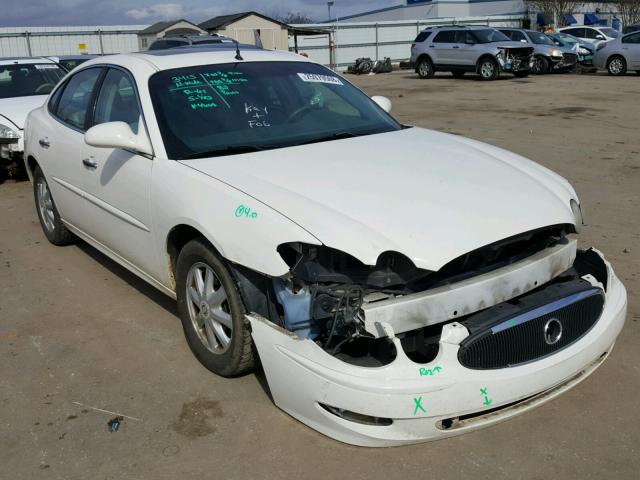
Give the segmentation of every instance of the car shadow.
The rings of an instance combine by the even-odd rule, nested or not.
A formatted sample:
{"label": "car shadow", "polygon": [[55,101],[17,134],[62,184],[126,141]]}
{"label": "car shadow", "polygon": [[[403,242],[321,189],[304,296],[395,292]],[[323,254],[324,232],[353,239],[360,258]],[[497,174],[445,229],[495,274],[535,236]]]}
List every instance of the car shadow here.
{"label": "car shadow", "polygon": [[76,245],[82,251],[107,270],[121,279],[161,307],[169,313],[177,317],[178,313],[175,300],[169,297],[116,262],[85,242],[80,240]]}

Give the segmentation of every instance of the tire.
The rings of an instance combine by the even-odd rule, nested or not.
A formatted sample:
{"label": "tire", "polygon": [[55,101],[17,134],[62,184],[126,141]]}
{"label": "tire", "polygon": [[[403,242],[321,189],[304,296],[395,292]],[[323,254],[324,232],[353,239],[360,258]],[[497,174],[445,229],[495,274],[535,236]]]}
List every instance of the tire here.
{"label": "tire", "polygon": [[435,70],[432,61],[428,58],[419,59],[416,70],[420,78],[426,79],[431,78],[435,75]]}
{"label": "tire", "polygon": [[525,78],[529,76],[530,72],[530,70],[524,70],[526,71],[522,71],[514,72],[513,75],[518,78]]}
{"label": "tire", "polygon": [[627,65],[626,61],[623,57],[619,55],[615,55],[610,58],[607,62],[607,70],[610,75],[615,76],[621,76],[626,74],[627,70]]}
{"label": "tire", "polygon": [[531,73],[535,75],[540,75],[549,73],[550,69],[550,63],[547,59],[539,55],[534,57],[534,63],[531,69]]}
{"label": "tire", "polygon": [[462,78],[465,74],[467,72],[463,71],[451,71],[452,76],[455,78]]}
{"label": "tire", "polygon": [[223,377],[235,377],[251,371],[254,366],[254,355],[250,327],[244,316],[246,311],[236,284],[223,259],[218,256],[210,244],[203,237],[188,242],[179,254],[176,268],[178,310],[187,342],[194,355],[205,368]]}
{"label": "tire", "polygon": [[49,187],[45,177],[39,166],[34,169],[33,178],[34,198],[37,213],[44,233],[49,242],[55,245],[60,246],[68,245],[75,242],[75,237],[62,222],[59,213],[51,195]]}
{"label": "tire", "polygon": [[486,58],[481,60],[478,66],[478,71],[482,80],[487,81],[491,81],[497,79],[500,73],[499,66],[495,59],[490,58]]}

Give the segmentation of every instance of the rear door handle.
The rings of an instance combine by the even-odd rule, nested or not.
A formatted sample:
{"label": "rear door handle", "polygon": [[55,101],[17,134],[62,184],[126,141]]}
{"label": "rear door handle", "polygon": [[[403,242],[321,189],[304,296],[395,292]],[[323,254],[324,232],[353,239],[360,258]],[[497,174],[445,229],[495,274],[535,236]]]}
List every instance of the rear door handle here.
{"label": "rear door handle", "polygon": [[44,137],[46,138],[40,139],[39,138],[39,143],[41,147],[45,148],[49,148],[50,147],[50,143],[48,139],[48,138]]}
{"label": "rear door handle", "polygon": [[435,45],[429,45],[429,48],[435,48]]}
{"label": "rear door handle", "polygon": [[96,169],[98,165],[97,164],[95,161],[89,158],[85,158],[87,159],[83,159],[82,162],[86,167],[92,169]]}
{"label": "rear door handle", "polygon": [[457,46],[453,46],[452,48],[457,49],[461,48],[460,47],[456,45]]}

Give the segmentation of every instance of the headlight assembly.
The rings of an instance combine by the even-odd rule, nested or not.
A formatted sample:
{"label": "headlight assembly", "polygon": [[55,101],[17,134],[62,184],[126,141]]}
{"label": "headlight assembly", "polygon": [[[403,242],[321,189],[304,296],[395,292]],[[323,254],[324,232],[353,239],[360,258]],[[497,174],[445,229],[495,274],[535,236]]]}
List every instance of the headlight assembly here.
{"label": "headlight assembly", "polygon": [[0,143],[13,143],[18,141],[19,137],[18,133],[9,127],[3,124],[0,124]]}
{"label": "headlight assembly", "polygon": [[563,57],[563,55],[562,51],[555,49],[551,51],[551,56],[556,57]]}
{"label": "headlight assembly", "polygon": [[571,209],[573,213],[574,217],[575,227],[576,233],[580,233],[584,224],[584,219],[582,210],[580,204],[576,200],[572,199],[570,202]]}

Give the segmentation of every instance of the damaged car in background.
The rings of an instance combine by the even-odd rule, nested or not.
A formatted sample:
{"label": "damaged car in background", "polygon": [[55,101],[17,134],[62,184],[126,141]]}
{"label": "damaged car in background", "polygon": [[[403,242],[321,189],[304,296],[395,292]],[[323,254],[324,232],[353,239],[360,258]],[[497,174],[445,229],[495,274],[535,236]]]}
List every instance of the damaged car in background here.
{"label": "damaged car in background", "polygon": [[577,247],[577,236],[584,222],[578,195],[564,178],[518,155],[469,139],[400,124],[389,115],[390,100],[366,95],[334,72],[295,54],[234,47],[199,51],[154,51],[91,60],[74,70],[27,120],[26,153],[38,213],[45,235],[53,244],[66,245],[78,236],[176,300],[187,342],[198,360],[212,372],[229,377],[250,372],[260,361],[276,405],[314,429],[340,441],[363,446],[392,446],[442,438],[494,424],[548,401],[584,380],[606,359],[625,321],[627,292],[600,251]]}

